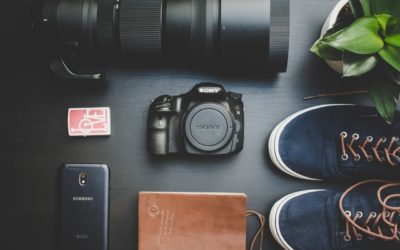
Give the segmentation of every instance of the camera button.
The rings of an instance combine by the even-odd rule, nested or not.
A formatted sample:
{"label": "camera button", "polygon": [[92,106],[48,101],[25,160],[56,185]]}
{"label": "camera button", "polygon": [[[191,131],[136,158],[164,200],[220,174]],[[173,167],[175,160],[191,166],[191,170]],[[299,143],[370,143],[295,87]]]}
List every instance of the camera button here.
{"label": "camera button", "polygon": [[237,93],[233,92],[230,92],[228,93],[230,97],[234,99],[234,100],[241,101],[242,97],[242,94]]}
{"label": "camera button", "polygon": [[236,120],[235,122],[236,128],[236,132],[239,132],[241,130],[242,126],[241,127],[241,122],[240,122]]}

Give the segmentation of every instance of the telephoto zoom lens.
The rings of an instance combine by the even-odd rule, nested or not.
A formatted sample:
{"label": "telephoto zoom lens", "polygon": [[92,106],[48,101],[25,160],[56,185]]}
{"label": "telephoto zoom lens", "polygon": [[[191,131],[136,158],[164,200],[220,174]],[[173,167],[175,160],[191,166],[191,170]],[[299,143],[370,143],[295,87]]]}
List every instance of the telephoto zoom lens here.
{"label": "telephoto zoom lens", "polygon": [[149,58],[162,56],[171,59],[189,58],[194,61],[207,62],[219,62],[223,64],[249,65],[266,67],[269,71],[278,72],[286,71],[288,54],[289,38],[289,26],[290,0],[45,0],[36,4],[36,15],[31,24],[47,44],[62,55],[70,53],[93,53],[97,55],[102,55],[107,53],[135,57],[144,56]]}

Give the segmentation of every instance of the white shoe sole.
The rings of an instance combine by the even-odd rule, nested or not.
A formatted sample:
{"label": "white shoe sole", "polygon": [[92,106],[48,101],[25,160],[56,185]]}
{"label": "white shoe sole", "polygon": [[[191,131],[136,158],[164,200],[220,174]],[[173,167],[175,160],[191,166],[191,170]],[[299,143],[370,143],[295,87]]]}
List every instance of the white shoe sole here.
{"label": "white shoe sole", "polygon": [[299,116],[311,111],[328,107],[339,106],[355,106],[352,104],[330,104],[326,105],[322,105],[309,108],[299,111],[291,115],[284,120],[275,127],[271,133],[268,144],[268,148],[270,157],[275,166],[285,173],[291,176],[301,179],[315,181],[320,181],[322,180],[306,176],[296,172],[289,168],[283,161],[280,155],[279,150],[279,143],[281,135],[284,130],[289,123],[293,120]]}
{"label": "white shoe sole", "polygon": [[275,240],[286,250],[294,250],[285,240],[281,233],[279,223],[280,214],[282,209],[285,205],[286,203],[295,198],[302,195],[314,192],[326,191],[323,189],[319,189],[317,190],[307,190],[293,193],[286,196],[277,201],[272,208],[270,213],[269,222],[271,233]]}

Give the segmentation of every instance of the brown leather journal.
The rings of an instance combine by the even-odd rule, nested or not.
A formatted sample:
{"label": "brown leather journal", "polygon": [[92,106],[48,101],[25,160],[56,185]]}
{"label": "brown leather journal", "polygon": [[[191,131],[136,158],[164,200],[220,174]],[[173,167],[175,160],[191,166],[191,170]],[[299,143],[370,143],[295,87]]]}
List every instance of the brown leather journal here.
{"label": "brown leather journal", "polygon": [[216,193],[174,193],[152,192],[140,192],[139,197],[139,250],[246,250],[246,221],[247,199],[246,194]]}

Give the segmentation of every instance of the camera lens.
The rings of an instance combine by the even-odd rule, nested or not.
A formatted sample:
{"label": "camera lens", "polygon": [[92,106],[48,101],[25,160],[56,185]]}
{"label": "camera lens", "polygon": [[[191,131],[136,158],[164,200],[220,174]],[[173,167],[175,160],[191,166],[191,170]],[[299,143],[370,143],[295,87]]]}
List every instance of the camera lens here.
{"label": "camera lens", "polygon": [[185,136],[191,145],[203,151],[215,151],[220,149],[228,143],[232,137],[234,130],[234,121],[229,111],[221,105],[210,103],[206,103],[197,106],[190,111],[187,116],[185,122]]}
{"label": "camera lens", "polygon": [[64,51],[77,50],[98,55],[108,52],[113,54],[126,55],[165,56],[170,59],[191,58],[202,61],[218,61],[227,64],[249,65],[269,65],[273,71],[285,71],[287,64],[289,33],[289,10],[290,0],[114,0],[47,0],[40,4],[41,8],[40,17],[35,20],[35,26],[51,45],[57,44],[56,48]]}

